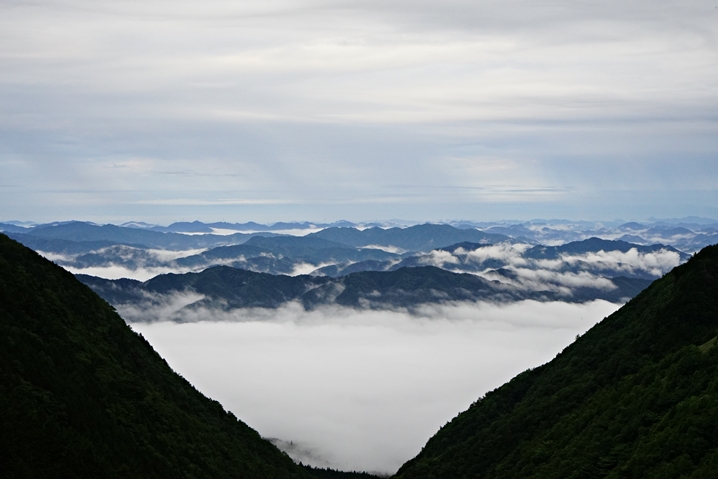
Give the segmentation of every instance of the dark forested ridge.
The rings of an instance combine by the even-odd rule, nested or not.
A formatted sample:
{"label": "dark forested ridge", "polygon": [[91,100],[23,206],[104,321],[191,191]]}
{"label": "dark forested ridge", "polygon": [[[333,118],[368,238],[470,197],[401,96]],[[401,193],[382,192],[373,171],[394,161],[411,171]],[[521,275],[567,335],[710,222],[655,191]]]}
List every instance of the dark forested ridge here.
{"label": "dark forested ridge", "polygon": [[709,246],[653,284],[615,313],[598,324],[547,364],[521,374],[503,386],[485,395],[441,429],[426,445],[419,455],[402,466],[395,477],[403,479],[436,478],[714,478],[718,469],[718,303],[718,246]]}
{"label": "dark forested ridge", "polygon": [[220,404],[205,397],[171,369],[143,338],[132,331],[111,307],[69,273],[4,235],[0,237],[0,477],[83,478],[307,478],[312,476],[252,429],[224,410]]}
{"label": "dark forested ridge", "polygon": [[388,478],[388,475],[380,476],[366,472],[362,472],[350,471],[352,472],[335,470],[330,468],[318,468],[306,465],[304,465],[305,470],[309,472],[315,479],[379,479]]}
{"label": "dark forested ridge", "polygon": [[423,304],[456,301],[484,301],[503,302],[529,299],[543,301],[559,300],[581,302],[599,299],[617,302],[634,296],[650,284],[650,280],[623,277],[611,278],[616,289],[608,290],[597,287],[576,288],[571,297],[567,298],[552,291],[528,291],[470,274],[450,272],[433,266],[407,267],[392,271],[361,271],[337,278],[310,275],[290,276],[261,273],[225,266],[216,266],[197,273],[159,275],[145,282],[127,279],[111,280],[84,275],[76,276],[107,301],[116,306],[128,303],[141,304],[150,297],[191,292],[203,295],[204,299],[187,308],[205,307],[227,309],[254,307],[277,308],[291,301],[300,301],[306,309],[332,304],[358,308],[390,309],[395,308],[410,308]]}

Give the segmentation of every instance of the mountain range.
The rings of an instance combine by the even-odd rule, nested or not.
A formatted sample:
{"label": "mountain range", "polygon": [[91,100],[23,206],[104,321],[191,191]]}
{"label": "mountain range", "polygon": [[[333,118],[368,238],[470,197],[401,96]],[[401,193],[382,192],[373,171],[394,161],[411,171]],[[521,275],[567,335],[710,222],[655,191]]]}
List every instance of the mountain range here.
{"label": "mountain range", "polygon": [[[534,291],[464,273],[455,273],[431,266],[404,268],[386,272],[369,271],[359,272],[336,278],[309,275],[291,276],[260,273],[224,266],[216,266],[197,273],[159,275],[145,282],[127,279],[111,280],[85,275],[77,275],[78,279],[119,310],[128,321],[152,321],[162,319],[184,321],[188,313],[202,309],[276,308],[297,300],[307,309],[330,305],[336,305],[355,308],[388,309],[413,309],[424,304],[469,301],[511,302],[525,300],[582,302],[601,299],[618,303],[634,296],[650,284],[651,280],[638,278],[616,277],[609,281],[610,288],[602,285],[575,288],[569,297],[552,290]],[[163,315],[158,317],[152,312],[159,308]],[[129,309],[140,312],[140,316],[130,313]]]}
{"label": "mountain range", "polygon": [[[532,244],[545,244],[556,245],[596,237],[609,240],[620,240],[643,245],[661,243],[689,253],[695,252],[707,245],[718,243],[718,220],[694,217],[677,219],[652,220],[645,222],[626,222],[618,220],[605,222],[575,221],[556,219],[543,220],[487,222],[453,221],[441,225],[472,231],[478,231],[488,235],[497,235]],[[404,222],[384,222],[354,223],[347,221],[339,221],[331,223],[283,222],[273,224],[216,222],[208,223],[195,221],[173,223],[167,227],[139,222],[129,222],[116,226],[125,230],[143,230],[156,233],[176,233],[195,236],[230,236],[237,233],[249,236],[256,234],[284,234],[303,235],[329,230],[326,235],[343,235],[343,243],[372,244],[364,242],[380,229],[391,230],[395,234],[411,225]],[[25,222],[0,223],[0,231],[7,233],[29,234],[33,233],[46,235],[55,228],[66,231],[77,228],[76,221],[32,225]],[[150,235],[125,232],[128,237],[122,244],[143,244],[147,246],[160,237]],[[244,236],[239,235],[229,240],[211,238],[203,243],[228,244],[240,244]],[[93,235],[97,235],[102,225],[83,223],[86,230],[95,229]],[[362,235],[344,231],[352,228],[360,232],[373,230]],[[432,249],[442,245],[430,244],[422,247]],[[181,239],[176,242],[172,247],[183,244]],[[173,244],[168,240],[160,240],[164,244]],[[451,240],[455,243],[463,240]]]}
{"label": "mountain range", "polygon": [[[669,245],[659,244],[646,245],[595,237],[556,245],[536,244],[522,236],[513,238],[468,227],[428,224],[399,228],[330,226],[302,236],[276,234],[271,232],[235,233],[226,235],[161,232],[150,228],[124,227],[75,222],[36,226],[24,233],[8,234],[74,273],[114,279],[126,277],[144,281],[163,274],[199,273],[216,265],[275,275],[329,277],[335,279],[322,282],[323,299],[309,299],[316,283],[305,278],[293,282],[304,286],[290,295],[264,295],[266,300],[258,301],[256,294],[248,296],[244,303],[272,307],[287,301],[301,300],[307,308],[339,299],[340,304],[355,291],[357,300],[351,304],[367,304],[371,307],[403,307],[415,293],[427,301],[543,299],[547,300],[588,301],[601,298],[620,303],[631,297],[653,280],[687,259],[689,255]],[[479,287],[480,281],[473,281],[470,288],[448,286],[432,290],[408,290],[396,295],[379,286],[376,290],[359,292],[352,286],[360,278],[371,278],[366,284],[391,282],[395,271],[408,267],[421,268],[430,266],[454,273],[469,273],[489,282],[491,288]],[[328,294],[329,289],[344,288],[350,287],[346,293]],[[113,302],[117,299],[104,288],[102,295]],[[449,283],[457,283],[457,278],[447,274]],[[189,286],[177,285],[176,291],[185,291]],[[287,283],[286,279],[274,278],[273,283]],[[283,223],[282,227],[308,225]],[[428,276],[416,269],[412,274]],[[188,224],[197,230],[201,223]],[[214,294],[219,301],[228,299]]]}
{"label": "mountain range", "polygon": [[[593,327],[549,362],[528,370],[483,396],[439,430],[416,457],[404,464],[394,477],[398,479],[425,478],[711,478],[718,466],[718,246],[707,247],[649,286],[619,310]],[[299,466],[218,404],[202,395],[174,371],[103,301],[68,272],[0,234],[0,416],[3,477],[336,477],[335,471],[322,471],[322,476]],[[155,291],[171,290],[177,277],[167,276],[152,284]],[[213,275],[258,274],[220,266],[207,271]],[[414,268],[424,273],[453,274],[437,268]],[[326,282],[331,278],[305,276],[300,280]],[[410,267],[393,272],[406,275]]]}

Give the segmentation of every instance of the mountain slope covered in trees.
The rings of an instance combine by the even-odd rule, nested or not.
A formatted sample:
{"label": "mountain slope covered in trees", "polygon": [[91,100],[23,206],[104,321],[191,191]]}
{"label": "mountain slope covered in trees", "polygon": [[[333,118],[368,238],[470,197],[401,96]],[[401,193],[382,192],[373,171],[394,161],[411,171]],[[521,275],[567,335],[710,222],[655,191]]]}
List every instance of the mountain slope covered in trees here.
{"label": "mountain slope covered in trees", "polygon": [[220,404],[205,397],[171,369],[143,338],[132,331],[111,307],[69,273],[4,235],[0,235],[0,432],[0,477],[149,478],[305,478],[311,476],[252,429],[224,410]]}
{"label": "mountain slope covered in trees", "polygon": [[710,478],[718,471],[718,293],[718,246],[709,246],[653,284],[615,313],[598,324],[547,364],[521,374],[503,386],[485,395],[447,424],[428,442],[419,455],[405,464],[396,475],[396,479],[444,478]]}

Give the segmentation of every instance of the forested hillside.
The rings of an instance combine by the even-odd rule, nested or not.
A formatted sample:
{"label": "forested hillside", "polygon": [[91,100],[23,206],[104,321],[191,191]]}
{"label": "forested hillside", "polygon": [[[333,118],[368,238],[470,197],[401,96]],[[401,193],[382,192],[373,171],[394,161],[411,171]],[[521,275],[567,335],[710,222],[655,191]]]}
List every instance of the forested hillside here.
{"label": "forested hillside", "polygon": [[171,369],[143,338],[132,331],[110,306],[69,273],[4,235],[0,235],[0,432],[0,477],[86,478],[299,478],[312,476],[252,429],[222,408],[220,404],[205,397]]}
{"label": "forested hillside", "polygon": [[403,479],[426,478],[697,478],[713,478],[718,470],[718,252],[718,246],[710,246],[657,281],[618,311],[597,325],[547,364],[521,374],[503,386],[487,394],[442,428],[426,445],[418,456],[405,464],[394,477]]}

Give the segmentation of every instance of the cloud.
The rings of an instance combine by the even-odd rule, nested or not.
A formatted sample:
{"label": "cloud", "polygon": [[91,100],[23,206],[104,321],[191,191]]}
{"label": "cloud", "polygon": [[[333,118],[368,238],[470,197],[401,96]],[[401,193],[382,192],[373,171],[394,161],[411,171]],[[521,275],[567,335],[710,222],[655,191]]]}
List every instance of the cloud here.
{"label": "cloud", "polygon": [[[391,253],[402,254],[408,251],[404,249],[396,246],[370,245],[367,245],[362,247],[362,249],[376,249]],[[360,229],[366,229],[364,228],[357,228]]]}
{"label": "cloud", "polygon": [[148,249],[144,250],[149,254],[153,255],[160,261],[170,261],[194,255],[200,254],[206,251],[209,248],[198,248],[200,249],[178,250]]}
{"label": "cloud", "polygon": [[187,218],[277,220],[293,217],[366,220],[402,217],[416,220],[525,218],[554,214],[573,217],[714,212],[716,183],[716,91],[714,7],[698,1],[580,3],[563,1],[545,5],[527,1],[441,2],[274,2],[264,5],[219,1],[180,5],[163,0],[146,4],[134,1],[88,6],[78,0],[1,3],[0,8],[0,136],[0,163],[6,183],[17,187],[0,189],[7,216],[42,220],[68,216],[122,221],[136,217],[159,222]]}
{"label": "cloud", "polygon": [[[570,296],[570,289],[565,288],[589,287],[606,290],[612,290],[617,288],[609,279],[596,276],[588,272],[581,272],[577,273],[567,272],[558,272],[543,270],[532,270],[524,268],[518,268],[514,270],[517,275],[518,282],[514,284],[533,290],[552,289],[553,285],[558,285],[560,290],[565,292]],[[561,286],[567,287],[562,289]]]}
{"label": "cloud", "polygon": [[530,244],[524,244],[501,243],[493,245],[487,246],[467,251],[462,248],[457,249],[455,253],[460,255],[465,253],[470,261],[482,263],[492,259],[502,260],[514,266],[522,266],[527,264],[526,260],[520,255],[532,246]]}
{"label": "cloud", "polygon": [[199,302],[205,298],[203,294],[191,292],[178,292],[167,294],[153,294],[145,292],[142,293],[143,298],[138,301],[119,304],[114,305],[119,314],[127,321],[132,322],[149,322],[166,321],[170,320],[175,321],[190,321],[197,320],[196,314],[201,314],[206,315],[206,311],[199,312],[190,308],[184,309],[185,307]]}
{"label": "cloud", "polygon": [[421,255],[419,258],[419,264],[425,265],[429,265],[439,267],[444,267],[447,265],[458,264],[460,263],[459,259],[454,256],[450,252],[441,250],[433,250],[428,253]]}
{"label": "cloud", "polygon": [[680,256],[677,252],[663,249],[654,252],[644,253],[639,253],[636,248],[631,248],[628,252],[614,251],[600,251],[583,255],[564,255],[561,259],[568,264],[585,263],[597,269],[606,268],[612,268],[626,273],[645,272],[655,276],[661,276],[681,263]]}
{"label": "cloud", "polygon": [[305,262],[301,262],[294,265],[292,271],[287,275],[292,276],[305,275],[309,274],[318,269],[335,264],[336,263],[321,263],[317,265]]}
{"label": "cloud", "polygon": [[109,247],[101,248],[88,253],[71,255],[38,250],[37,252],[51,261],[55,262],[74,274],[85,274],[110,279],[129,278],[144,281],[161,274],[172,273],[183,273],[193,271],[188,268],[178,268],[171,261],[181,258],[202,253],[208,249],[169,250],[136,248],[124,245],[114,245]]}
{"label": "cloud", "polygon": [[78,268],[71,266],[63,265],[64,268],[74,274],[84,274],[109,279],[119,279],[124,278],[135,279],[141,281],[145,281],[161,274],[184,272],[172,267],[144,268],[130,268],[123,266],[116,265],[106,266],[99,266],[82,268]]}
{"label": "cloud", "polygon": [[608,278],[615,276],[628,275],[647,276],[657,278],[681,263],[680,255],[674,251],[663,249],[647,253],[640,253],[635,247],[626,252],[616,251],[599,251],[578,255],[564,254],[556,259],[539,259],[527,258],[522,255],[532,246],[527,244],[500,243],[471,250],[458,248],[452,253],[445,251],[431,251],[420,256],[419,260],[420,264],[429,264],[456,272],[466,272],[478,275],[490,280],[510,284],[522,289],[534,291],[554,291],[567,297],[572,296],[572,290],[576,288],[595,288],[609,291],[617,288]]}
{"label": "cloud", "polygon": [[550,360],[571,341],[619,306],[601,301],[582,304],[522,302],[509,305],[475,304],[423,305],[413,314],[384,311],[363,311],[334,307],[307,312],[294,303],[277,310],[193,311],[198,322],[180,324],[171,322],[131,323],[132,328],[142,333],[176,370],[206,394],[220,402],[265,437],[273,438],[291,454],[312,464],[342,469],[393,472],[404,462],[415,455],[436,430],[487,391],[497,387],[520,372]]}

